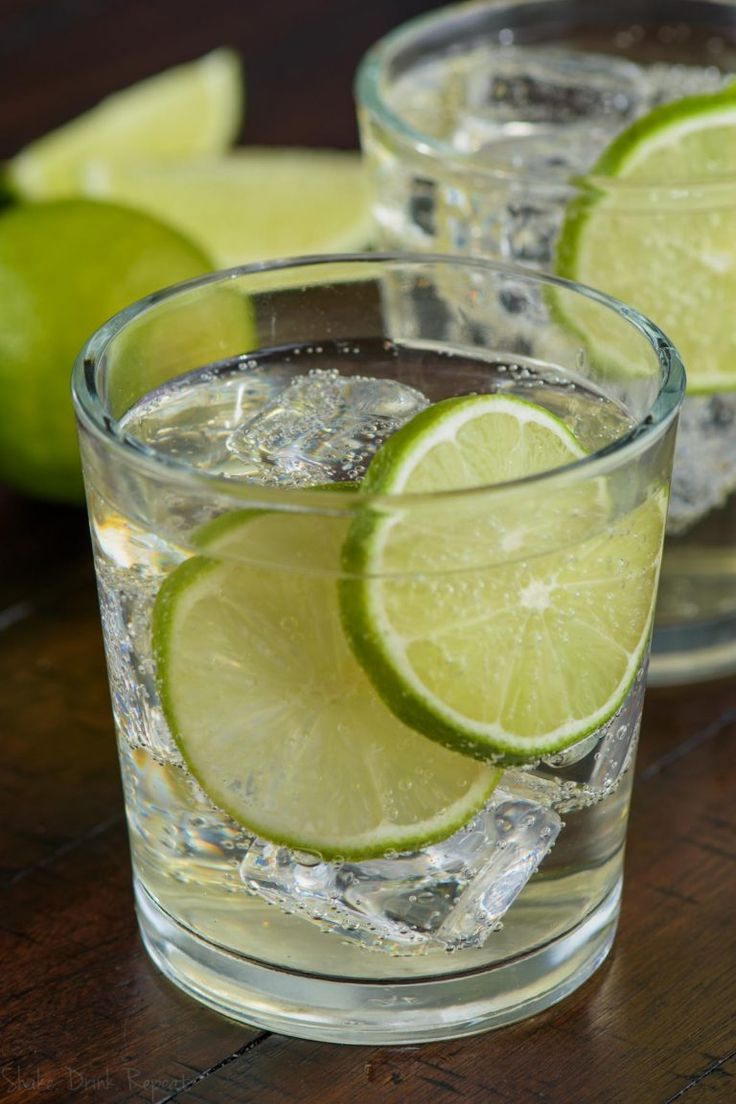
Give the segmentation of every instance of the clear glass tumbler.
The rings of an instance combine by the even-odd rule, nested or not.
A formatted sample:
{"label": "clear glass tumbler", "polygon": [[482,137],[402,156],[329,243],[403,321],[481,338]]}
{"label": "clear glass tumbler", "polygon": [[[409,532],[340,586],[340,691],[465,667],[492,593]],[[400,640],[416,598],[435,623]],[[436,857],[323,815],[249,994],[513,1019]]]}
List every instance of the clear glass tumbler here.
{"label": "clear glass tumbler", "polygon": [[[359,70],[356,87],[363,146],[373,170],[379,243],[384,248],[483,255],[580,279],[636,307],[659,324],[677,345],[688,368],[688,393],[681,417],[650,673],[653,683],[681,683],[736,671],[736,377],[731,318],[736,254],[736,173],[723,171],[723,158],[676,167],[662,160],[661,176],[622,180],[597,165],[611,141],[634,121],[660,104],[723,89],[736,71],[736,3],[720,0],[626,0],[611,5],[579,0],[495,0],[443,9],[399,28],[370,51]],[[591,214],[595,216],[595,232],[585,235]]]}
{"label": "clear glass tumbler", "polygon": [[[601,963],[612,943],[618,917],[627,816],[683,371],[669,340],[639,315],[593,291],[486,262],[457,258],[367,255],[251,265],[165,290],[121,312],[92,337],[76,363],[73,381],[141,930],[152,959],[182,989],[231,1017],[289,1034],[343,1042],[405,1043],[472,1033],[530,1015],[569,994]],[[564,321],[581,300],[598,320],[601,341],[624,346],[638,371],[621,375]]]}

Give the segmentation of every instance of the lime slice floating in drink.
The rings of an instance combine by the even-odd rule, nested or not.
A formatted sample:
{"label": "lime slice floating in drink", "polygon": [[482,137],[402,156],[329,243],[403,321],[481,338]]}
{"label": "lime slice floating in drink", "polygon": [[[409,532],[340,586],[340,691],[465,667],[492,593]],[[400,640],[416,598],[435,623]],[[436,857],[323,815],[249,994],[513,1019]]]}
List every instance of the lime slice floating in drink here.
{"label": "lime slice floating in drink", "polygon": [[[649,636],[665,513],[664,493],[657,493],[618,518],[603,478],[586,478],[552,486],[448,496],[422,509],[416,504],[392,513],[378,504],[354,521],[345,544],[344,562],[348,575],[341,588],[343,622],[358,658],[385,702],[405,723],[448,746],[474,756],[531,759],[568,747],[599,727],[616,712],[641,665]],[[381,494],[443,491],[519,479],[579,460],[583,450],[559,420],[537,404],[498,394],[447,400],[426,409],[391,437],[376,454],[363,481],[363,489]]]}
{"label": "lime slice floating in drink", "polygon": [[359,154],[325,150],[251,148],[191,163],[161,164],[95,160],[87,166],[82,176],[82,187],[86,194],[136,206],[170,222],[203,246],[220,268],[258,260],[320,252],[339,252],[360,249],[369,243],[372,231],[368,183]]}
{"label": "lime slice floating in drink", "polygon": [[[221,520],[202,531],[209,555],[192,558],[173,572],[163,584],[153,610],[153,644],[161,700],[170,728],[191,772],[214,802],[257,836],[329,857],[359,858],[413,848],[447,836],[467,822],[493,791],[499,772],[430,741],[403,725],[383,704],[353,656],[341,627],[335,576],[347,521],[342,517],[314,517],[255,511],[234,514],[230,523]],[[283,562],[285,548],[297,554],[291,570]]]}
{"label": "lime slice floating in drink", "polygon": [[[732,317],[736,291],[736,207],[733,181],[736,175],[736,89],[730,87],[719,93],[695,96],[657,107],[618,136],[592,169],[587,190],[569,205],[558,242],[555,267],[559,275],[593,286],[624,301],[654,320],[676,344],[687,368],[689,394],[736,389],[736,333]],[[578,333],[622,371],[626,371],[626,348],[606,348],[606,337],[598,331],[600,312],[581,301],[573,306],[570,298],[559,301],[560,311]]]}
{"label": "lime slice floating in drink", "polygon": [[28,199],[53,198],[79,194],[79,168],[92,156],[103,158],[191,158],[219,152],[227,148],[237,135],[241,121],[243,96],[240,65],[236,54],[227,49],[218,49],[198,60],[167,70],[108,97],[85,114],[33,142],[18,154],[7,166],[7,181],[16,192]]}

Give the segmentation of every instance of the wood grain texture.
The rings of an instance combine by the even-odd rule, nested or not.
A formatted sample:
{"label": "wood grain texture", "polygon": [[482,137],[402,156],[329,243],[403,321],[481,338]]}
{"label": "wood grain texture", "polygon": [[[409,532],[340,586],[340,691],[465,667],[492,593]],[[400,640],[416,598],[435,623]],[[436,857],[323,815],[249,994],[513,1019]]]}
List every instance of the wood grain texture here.
{"label": "wood grain texture", "polygon": [[620,1103],[736,1100],[736,938],[733,921],[736,820],[730,798],[736,791],[736,692],[725,693],[724,724],[712,723],[708,734],[688,752],[680,745],[668,747],[638,772],[632,815],[623,912],[618,940],[609,961],[583,988],[559,1006],[520,1025],[480,1037],[410,1049],[342,1048],[269,1036],[178,1099],[183,1104],[276,1104],[297,1099],[334,1104],[353,1099],[410,1104],[464,1100],[476,1104],[567,1104],[572,1101]]}
{"label": "wood grain texture", "polygon": [[[634,798],[621,929],[614,953],[592,981],[556,1009],[502,1032],[456,1042],[401,1049],[343,1048],[280,1038],[223,1021],[179,994],[149,965],[135,932],[126,845],[94,589],[86,557],[70,561],[25,617],[0,631],[0,727],[4,740],[0,784],[5,812],[0,837],[5,896],[0,925],[4,969],[0,987],[1,1099],[17,1104],[40,1100],[164,1101],[263,1104],[279,1101],[426,1101],[596,1102],[730,1101],[736,1081],[736,939],[733,920],[736,855],[736,687],[731,683],[649,694]],[[53,510],[45,533],[42,508],[34,507],[40,544],[46,548],[59,523]],[[28,504],[17,500],[17,531],[28,516]],[[72,532],[82,516],[68,515]]]}
{"label": "wood grain texture", "polygon": [[[584,987],[557,1008],[513,1028],[463,1041],[397,1049],[346,1048],[287,1039],[224,1021],[181,995],[151,967],[135,932],[124,822],[87,534],[83,511],[44,506],[0,491],[0,884],[0,1100],[5,1104],[294,1104],[385,1104],[726,1104],[736,1101],[736,691],[735,681],[649,694],[637,771],[620,934],[610,960]],[[0,157],[130,81],[227,42],[242,51],[250,75],[246,137],[255,142],[350,146],[356,142],[351,91],[353,69],[362,51],[387,28],[433,5],[414,0],[379,0],[367,6],[336,0],[211,0],[206,6],[192,1],[0,0]]]}

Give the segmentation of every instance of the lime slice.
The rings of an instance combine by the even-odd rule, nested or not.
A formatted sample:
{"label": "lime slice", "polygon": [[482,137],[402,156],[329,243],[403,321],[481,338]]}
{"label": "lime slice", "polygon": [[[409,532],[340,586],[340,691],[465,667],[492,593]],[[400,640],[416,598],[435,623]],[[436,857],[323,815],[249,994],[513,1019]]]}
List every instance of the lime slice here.
{"label": "lime slice", "polygon": [[[658,107],[618,135],[591,172],[590,190],[569,205],[557,245],[555,268],[559,275],[594,286],[630,304],[655,321],[676,344],[687,368],[689,393],[736,390],[736,332],[731,321],[736,290],[736,209],[732,184],[736,170],[736,146],[732,140],[736,125],[736,92],[731,88],[716,94],[695,96]],[[601,312],[577,296],[574,311],[571,298],[559,303],[568,322],[610,362],[625,371],[628,358],[625,342],[613,348],[600,331]],[[676,197],[678,185],[687,186],[688,198]],[[613,178],[613,186],[607,189],[605,178]]]}
{"label": "lime slice", "polygon": [[143,164],[96,161],[88,165],[83,175],[83,189],[87,194],[136,206],[169,221],[202,245],[221,268],[252,261],[319,252],[339,252],[359,249],[368,243],[372,227],[367,180],[359,154],[325,150],[252,148],[187,164]]}
{"label": "lime slice", "polygon": [[53,198],[80,193],[78,174],[81,163],[93,157],[179,159],[217,153],[227,148],[237,135],[241,120],[243,95],[240,66],[237,56],[229,49],[218,49],[196,61],[175,67],[109,96],[88,112],[30,144],[9,163],[7,170],[10,185],[21,195],[30,199]]}
{"label": "lime slice", "polygon": [[[499,772],[425,739],[404,725],[383,705],[353,656],[341,629],[335,575],[347,522],[339,516],[320,518],[254,511],[214,523],[199,536],[208,542],[208,555],[191,558],[170,575],[159,592],[153,613],[153,645],[162,704],[171,731],[191,772],[214,803],[258,836],[327,857],[359,858],[415,848],[448,835],[468,821],[490,795]],[[267,566],[290,547],[299,551],[292,570]]]}
{"label": "lime slice", "polygon": [[74,358],[89,335],[112,315],[135,300],[166,285],[206,272],[211,264],[201,251],[177,232],[143,214],[106,204],[80,200],[14,206],[0,213],[0,296],[4,320],[0,332],[0,478],[20,489],[40,497],[70,501],[83,499],[77,439],[69,393],[69,376]]}
{"label": "lime slice", "polygon": [[[663,495],[655,495],[624,515],[612,519],[613,506],[602,479],[502,492],[448,496],[423,511],[412,505],[394,512],[375,507],[353,523],[344,549],[344,563],[351,576],[341,586],[343,621],[356,655],[386,703],[405,722],[431,738],[475,756],[531,760],[569,746],[596,729],[616,712],[642,663],[650,630],[665,512]],[[364,479],[363,489],[379,493],[438,491],[521,478],[572,462],[582,451],[563,424],[543,408],[517,398],[489,394],[449,400],[427,409],[395,434],[376,455]]]}

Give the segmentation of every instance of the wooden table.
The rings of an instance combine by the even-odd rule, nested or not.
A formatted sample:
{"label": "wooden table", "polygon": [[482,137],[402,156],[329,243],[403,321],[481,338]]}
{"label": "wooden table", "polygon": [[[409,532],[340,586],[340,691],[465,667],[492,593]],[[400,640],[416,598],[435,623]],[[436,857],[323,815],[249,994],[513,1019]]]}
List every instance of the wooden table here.
{"label": "wooden table", "polygon": [[[652,1104],[736,1101],[736,684],[729,682],[649,695],[637,771],[621,928],[614,952],[599,973],[561,1006],[515,1027],[461,1041],[398,1049],[350,1048],[292,1040],[227,1022],[181,995],[151,967],[137,937],[132,908],[129,864],[85,518],[81,511],[38,504],[0,491],[0,867],[5,888],[0,920],[0,1102],[267,1104],[366,1102],[512,1104]],[[240,47],[249,70],[249,117],[245,135],[252,141],[351,146],[356,142],[349,79],[362,50],[391,25],[431,4],[393,0],[355,6],[336,0],[295,0],[249,4],[225,0],[103,4],[95,0],[36,3],[6,0],[0,9],[0,156],[94,101],[101,93],[225,41]]]}

